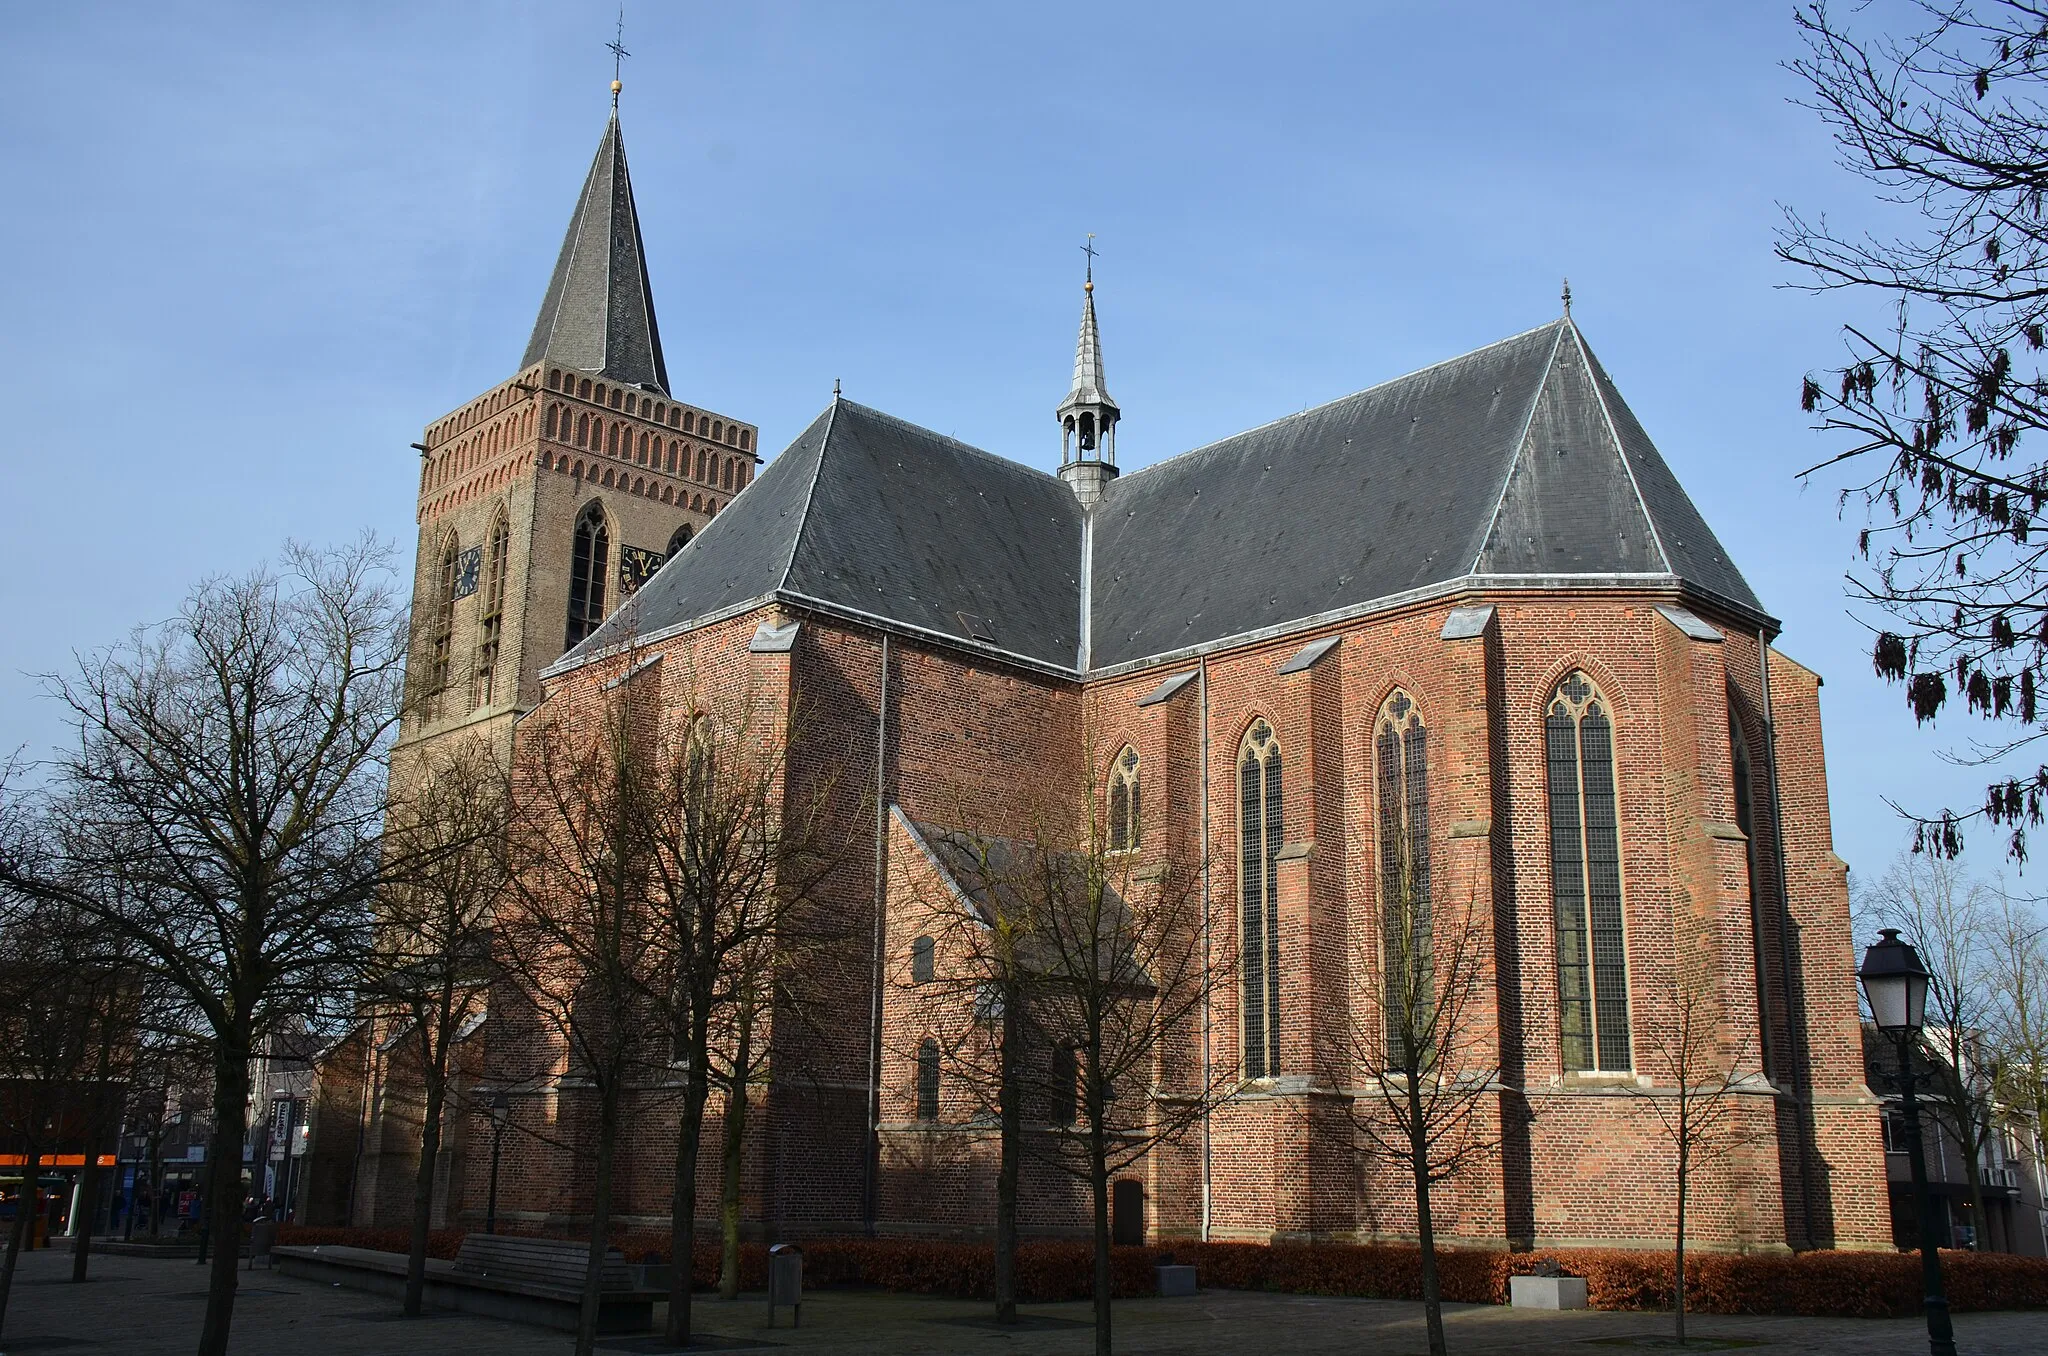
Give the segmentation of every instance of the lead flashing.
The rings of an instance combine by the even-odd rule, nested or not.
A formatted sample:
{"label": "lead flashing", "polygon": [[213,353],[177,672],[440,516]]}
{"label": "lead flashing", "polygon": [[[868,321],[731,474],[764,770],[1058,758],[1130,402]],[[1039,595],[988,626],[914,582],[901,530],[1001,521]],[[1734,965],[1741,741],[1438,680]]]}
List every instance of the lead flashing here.
{"label": "lead flashing", "polygon": [[1176,695],[1198,676],[1199,670],[1189,670],[1168,677],[1149,693],[1140,699],[1137,705],[1141,708],[1162,703]]}
{"label": "lead flashing", "polygon": [[1286,675],[1306,671],[1334,649],[1341,642],[1342,636],[1331,636],[1308,644],[1275,670],[1277,675]]}
{"label": "lead flashing", "polygon": [[1483,635],[1495,612],[1492,605],[1454,608],[1447,616],[1439,636],[1444,640],[1457,640],[1475,638]]}
{"label": "lead flashing", "polygon": [[1721,643],[1725,638],[1719,630],[1687,609],[1671,605],[1659,605],[1654,609],[1689,639],[1709,643]]}
{"label": "lead flashing", "polygon": [[760,654],[787,654],[792,650],[800,629],[800,623],[793,621],[779,627],[766,622],[760,624],[749,644],[750,652]]}

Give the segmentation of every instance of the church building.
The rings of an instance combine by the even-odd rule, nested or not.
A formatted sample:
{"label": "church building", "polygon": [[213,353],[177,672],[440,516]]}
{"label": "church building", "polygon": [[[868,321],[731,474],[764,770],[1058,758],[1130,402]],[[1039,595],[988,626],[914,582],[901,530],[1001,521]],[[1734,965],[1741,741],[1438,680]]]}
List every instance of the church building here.
{"label": "church building", "polygon": [[[1361,1093],[1321,1057],[1364,1004],[1358,955],[1376,945],[1390,860],[1408,861],[1437,900],[1471,902],[1486,931],[1489,1155],[1440,1191],[1438,1240],[1476,1247],[1669,1245],[1673,1150],[1652,1103],[1673,1093],[1668,1040],[1683,974],[1709,973],[1718,1058],[1737,1072],[1726,1146],[1694,1191],[1688,1237],[1704,1248],[1890,1247],[1879,1114],[1862,1077],[1845,866],[1832,852],[1816,675],[1776,648],[1779,628],[1634,415],[1569,311],[1478,349],[1136,469],[1122,470],[1092,274],[1084,286],[1071,386],[1049,392],[1043,471],[838,396],[756,475],[756,429],[670,388],[615,106],[518,371],[426,430],[420,487],[414,682],[434,697],[407,720],[394,761],[455,735],[484,733],[518,769],[517,721],[539,703],[586,704],[659,658],[663,701],[683,702],[682,682],[742,685],[793,711],[789,766],[832,760],[829,818],[852,850],[825,888],[843,921],[827,1013],[775,1051],[750,1101],[742,1214],[751,1237],[872,1233],[980,1237],[993,1226],[993,1132],[928,1074],[895,978],[921,963],[908,882],[944,869],[933,835],[1027,822],[1049,786],[1085,787],[1118,852],[1202,878],[1205,945],[1232,961],[1198,1039],[1229,1093],[1200,1125],[1118,1181],[1119,1233],[1153,1241],[1413,1238],[1406,1178],[1362,1152],[1345,1106]],[[320,1216],[396,1226],[408,1216],[416,1140],[390,1035],[370,1030],[334,1062],[357,1119],[332,1118]],[[569,1231],[587,1214],[573,1079],[515,1100],[496,1200],[500,1227]],[[674,1131],[650,1115],[629,1134],[616,1208],[627,1228],[666,1228]],[[438,1220],[482,1228],[490,1121],[452,1114]],[[1027,1233],[1085,1233],[1086,1195],[1048,1185],[1026,1202]],[[475,1078],[501,1030],[486,1017],[462,1062]],[[706,1150],[699,1199],[716,1210],[716,1151]]]}

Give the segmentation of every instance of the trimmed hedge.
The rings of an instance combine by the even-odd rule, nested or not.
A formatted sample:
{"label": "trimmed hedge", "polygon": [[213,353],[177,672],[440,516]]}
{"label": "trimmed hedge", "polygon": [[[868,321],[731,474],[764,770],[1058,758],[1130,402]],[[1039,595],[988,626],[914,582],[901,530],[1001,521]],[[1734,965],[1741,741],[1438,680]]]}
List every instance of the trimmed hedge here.
{"label": "trimmed hedge", "polygon": [[[1899,1318],[1921,1309],[1917,1254],[1816,1251],[1799,1254],[1698,1253],[1687,1256],[1688,1309],[1702,1313]],[[1167,1247],[1120,1247],[1112,1250],[1112,1293],[1129,1298],[1155,1293],[1154,1266],[1167,1258],[1194,1265],[1204,1288],[1409,1300],[1421,1298],[1420,1250],[1412,1245],[1185,1243]],[[1668,1310],[1674,1299],[1673,1260],[1670,1253],[1612,1249],[1566,1249],[1519,1253],[1447,1248],[1437,1255],[1445,1300],[1505,1304],[1512,1275],[1531,1274],[1553,1261],[1567,1274],[1586,1278],[1591,1307],[1610,1310]],[[993,1249],[965,1241],[824,1239],[804,1243],[806,1282],[810,1287],[867,1286],[897,1292],[988,1298],[993,1294]],[[1947,1293],[1956,1312],[2048,1307],[2048,1260],[1953,1250],[1942,1254]],[[1017,1250],[1019,1300],[1045,1302],[1086,1298],[1093,1293],[1091,1244],[1077,1240],[1025,1242]],[[409,1244],[406,1230],[282,1227],[280,1244],[343,1244],[403,1253]],[[666,1234],[622,1233],[613,1240],[630,1262],[669,1260]],[[717,1242],[698,1243],[691,1268],[697,1288],[715,1287],[721,1259]],[[747,1243],[740,1252],[742,1288],[757,1291],[765,1286],[767,1249]],[[454,1258],[464,1231],[439,1229],[429,1236],[430,1256]]]}
{"label": "trimmed hedge", "polygon": [[[275,1243],[288,1246],[345,1246],[403,1254],[410,1253],[411,1234],[409,1229],[394,1228],[319,1227],[284,1224],[279,1226]],[[429,1230],[427,1256],[441,1260],[453,1260],[467,1231],[460,1229]]]}

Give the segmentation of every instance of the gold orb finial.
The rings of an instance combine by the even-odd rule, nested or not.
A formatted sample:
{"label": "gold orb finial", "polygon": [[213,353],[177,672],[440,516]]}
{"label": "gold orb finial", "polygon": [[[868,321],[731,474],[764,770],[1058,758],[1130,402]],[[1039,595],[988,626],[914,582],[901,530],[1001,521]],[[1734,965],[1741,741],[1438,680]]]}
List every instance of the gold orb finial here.
{"label": "gold orb finial", "polygon": [[611,83],[611,92],[616,95],[622,91],[622,82],[615,78]]}
{"label": "gold orb finial", "polygon": [[1084,282],[1084,292],[1092,294],[1093,288],[1092,280]]}

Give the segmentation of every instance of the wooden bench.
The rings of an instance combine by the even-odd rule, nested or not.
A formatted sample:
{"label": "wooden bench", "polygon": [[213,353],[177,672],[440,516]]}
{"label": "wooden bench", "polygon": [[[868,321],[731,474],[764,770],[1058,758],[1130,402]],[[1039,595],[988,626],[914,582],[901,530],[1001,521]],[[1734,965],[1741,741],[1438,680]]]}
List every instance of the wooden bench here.
{"label": "wooden bench", "polygon": [[[424,1300],[427,1305],[572,1331],[577,1327],[588,1258],[587,1245],[575,1242],[497,1235],[470,1235],[464,1239],[455,1262],[428,1259]],[[342,1246],[275,1248],[276,1268],[287,1274],[394,1297],[404,1294],[407,1258],[403,1255]],[[597,1330],[602,1334],[641,1333],[653,1328],[653,1303],[667,1298],[667,1291],[641,1288],[618,1250],[609,1251],[604,1266]]]}

